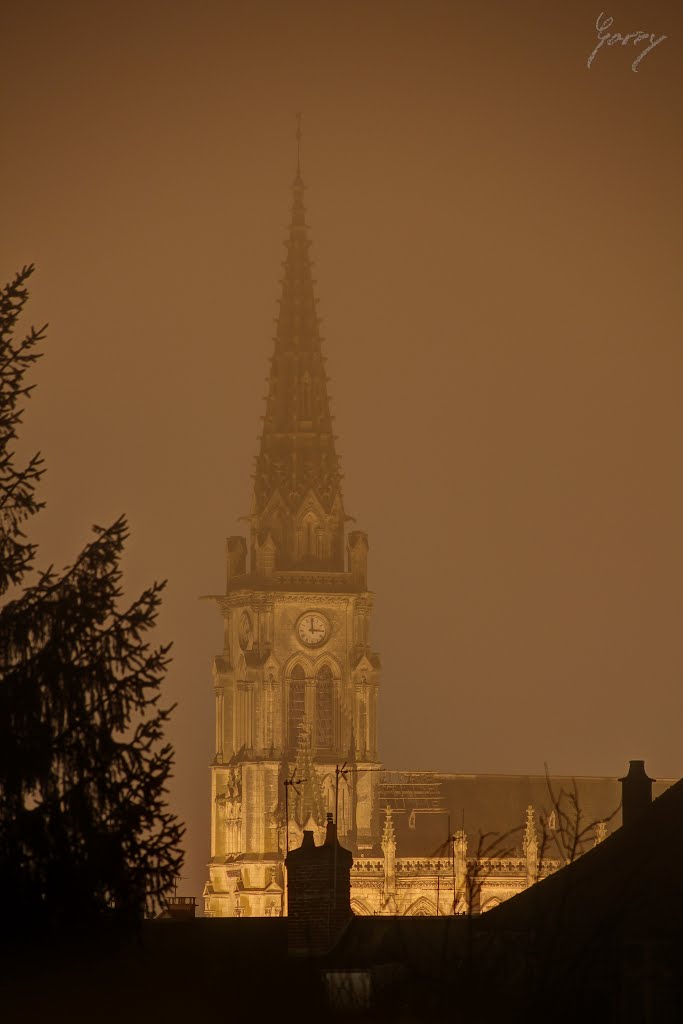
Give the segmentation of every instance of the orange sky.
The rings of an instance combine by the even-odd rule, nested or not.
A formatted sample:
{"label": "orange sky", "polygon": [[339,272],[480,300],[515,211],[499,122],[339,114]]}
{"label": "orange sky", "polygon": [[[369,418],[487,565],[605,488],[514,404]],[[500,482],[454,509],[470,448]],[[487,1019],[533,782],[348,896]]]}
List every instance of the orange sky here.
{"label": "orange sky", "polygon": [[669,36],[632,73],[633,48],[605,47],[586,70],[603,2],[366,2],[37,2],[3,10],[0,278],[7,279],[24,263],[37,263],[29,317],[52,325],[23,434],[26,450],[42,449],[49,469],[41,490],[48,507],[33,526],[43,563],[67,564],[87,540],[89,527],[127,512],[133,532],[124,569],[131,596],[155,577],[170,580],[157,636],[176,645],[166,692],[179,703],[170,733],[178,754],[173,803],[188,825],[185,891],[200,894],[208,848],[209,762],[214,751],[210,660],[222,644],[219,614],[197,598],[224,586],[224,540],[247,510],[295,163],[294,112],[303,111],[302,163],[348,511],[370,537],[370,584],[377,594],[373,641],[384,661],[379,743],[387,766],[486,772],[554,772],[621,774],[629,758],[644,758],[652,776],[680,777],[683,445],[682,230],[683,18],[679,4],[650,2],[612,4],[613,30]]}

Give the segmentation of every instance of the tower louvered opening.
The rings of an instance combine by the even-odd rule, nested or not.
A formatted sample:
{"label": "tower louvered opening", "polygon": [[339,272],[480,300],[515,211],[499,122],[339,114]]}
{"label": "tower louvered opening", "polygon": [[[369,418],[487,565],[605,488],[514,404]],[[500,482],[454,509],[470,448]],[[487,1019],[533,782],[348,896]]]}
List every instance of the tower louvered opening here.
{"label": "tower louvered opening", "polygon": [[300,665],[296,665],[292,671],[289,684],[288,731],[288,743],[290,747],[296,748],[299,740],[299,732],[305,716],[305,694],[306,682],[304,668]]}
{"label": "tower louvered opening", "polygon": [[334,746],[334,680],[329,665],[323,665],[318,673],[316,681],[316,746],[319,751],[331,751]]}

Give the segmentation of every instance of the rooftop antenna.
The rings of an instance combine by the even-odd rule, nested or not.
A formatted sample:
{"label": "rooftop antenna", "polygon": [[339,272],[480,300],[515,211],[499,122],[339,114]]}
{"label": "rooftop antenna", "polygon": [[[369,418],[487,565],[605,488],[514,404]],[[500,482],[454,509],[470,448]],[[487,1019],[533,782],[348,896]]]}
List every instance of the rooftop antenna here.
{"label": "rooftop antenna", "polygon": [[[432,858],[436,857],[441,858],[447,853],[452,872],[453,904],[453,913],[455,916],[456,904],[456,888],[455,855],[454,847],[455,841],[455,835],[451,830],[451,817],[448,813],[447,822],[447,835],[446,839],[431,855]],[[440,875],[437,868],[437,898],[436,917],[440,914],[439,906],[440,898]]]}
{"label": "rooftop antenna", "polygon": [[300,796],[299,785],[305,783],[307,779],[296,778],[296,766],[289,778],[284,779],[285,793],[286,836],[286,848],[285,857],[289,851],[289,787],[293,787],[296,794]]}
{"label": "rooftop antenna", "polygon": [[301,795],[298,787],[300,784],[305,783],[307,779],[296,778],[297,770],[296,765],[289,778],[285,778],[284,782],[285,792],[285,814],[286,820],[285,824],[286,846],[284,864],[285,896],[285,914],[288,914],[288,879],[286,861],[287,856],[289,852],[289,788],[293,787],[296,794]]}
{"label": "rooftop antenna", "polygon": [[337,875],[337,859],[338,837],[338,816],[339,794],[339,780],[341,775],[346,781],[350,769],[346,768],[347,762],[346,760],[341,767],[337,764],[335,770],[335,806],[334,819],[335,833],[334,854],[333,877],[333,896],[334,904],[336,907]]}
{"label": "rooftop antenna", "polygon": [[[455,845],[455,832],[449,835],[449,845],[451,849],[452,862],[452,876],[453,898],[453,916],[456,916],[456,868]],[[450,816],[449,818],[449,832],[450,834]]]}

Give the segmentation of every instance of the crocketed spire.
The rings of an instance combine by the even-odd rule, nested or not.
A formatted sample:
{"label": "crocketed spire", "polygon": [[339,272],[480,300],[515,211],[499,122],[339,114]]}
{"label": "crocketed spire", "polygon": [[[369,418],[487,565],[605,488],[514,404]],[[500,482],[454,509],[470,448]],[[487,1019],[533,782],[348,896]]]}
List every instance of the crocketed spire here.
{"label": "crocketed spire", "polygon": [[293,199],[273,353],[270,368],[266,409],[254,477],[252,516],[256,534],[254,544],[262,545],[270,533],[276,547],[275,568],[306,566],[323,570],[343,569],[344,518],[341,491],[341,474],[335,444],[317,307],[304,202],[304,183],[298,166],[293,185]]}
{"label": "crocketed spire", "polygon": [[297,777],[302,780],[297,799],[296,812],[299,824],[306,829],[310,818],[318,826],[322,825],[325,819],[325,808],[321,785],[313,763],[311,747],[310,727],[305,720],[300,723],[296,765]]}

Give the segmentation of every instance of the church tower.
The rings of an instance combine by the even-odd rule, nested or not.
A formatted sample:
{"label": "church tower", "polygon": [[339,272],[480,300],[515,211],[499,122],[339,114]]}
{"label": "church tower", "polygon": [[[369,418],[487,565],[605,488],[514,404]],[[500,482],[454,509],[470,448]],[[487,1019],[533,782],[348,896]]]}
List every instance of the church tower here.
{"label": "church tower", "polygon": [[[304,829],[313,830],[323,842],[327,812],[336,813],[338,838],[353,850],[369,850],[378,842],[377,703],[380,662],[370,646],[369,629],[374,597],[367,589],[368,539],[363,531],[346,532],[339,457],[336,452],[304,208],[304,185],[297,160],[290,223],[262,434],[255,469],[248,538],[232,535],[226,542],[226,594],[214,597],[225,621],[223,651],[214,659],[213,680],[216,704],[216,749],[211,771],[211,856],[204,911],[211,916],[263,916],[281,914],[284,905],[282,864],[288,848],[299,847]],[[285,787],[285,780],[302,781]]]}

